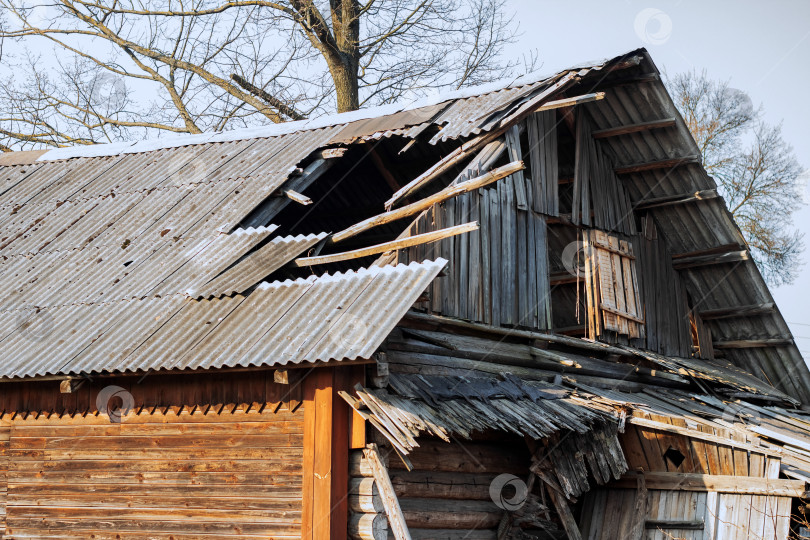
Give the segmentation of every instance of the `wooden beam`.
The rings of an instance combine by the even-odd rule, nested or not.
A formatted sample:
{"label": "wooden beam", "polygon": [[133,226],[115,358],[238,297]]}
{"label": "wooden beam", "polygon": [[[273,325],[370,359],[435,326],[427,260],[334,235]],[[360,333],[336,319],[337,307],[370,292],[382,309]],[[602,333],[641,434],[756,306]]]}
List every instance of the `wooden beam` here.
{"label": "wooden beam", "polygon": [[283,190],[283,196],[285,196],[291,200],[298,203],[302,205],[310,205],[314,202],[308,197],[291,189]]}
{"label": "wooden beam", "polygon": [[703,530],[705,526],[704,520],[646,520],[643,527],[648,530],[653,529],[667,529],[690,530]]}
{"label": "wooden beam", "polygon": [[710,189],[694,192],[661,197],[645,199],[634,204],[634,209],[641,210],[683,204],[693,202],[697,202],[715,199],[720,196],[715,189]]}
{"label": "wooden beam", "polygon": [[306,257],[295,259],[292,264],[299,267],[310,266],[350,260],[372,255],[437,241],[453,236],[476,230],[480,227],[476,221],[427,233],[388,242],[369,247],[341,253],[311,257]]}
{"label": "wooden beam", "polygon": [[380,156],[373,146],[368,149],[369,154],[375,167],[392,190],[394,193],[401,188],[401,186],[388,169]]}
{"label": "wooden beam", "polygon": [[636,472],[635,476],[637,481],[632,521],[628,540],[643,540],[645,529],[645,519],[649,511],[648,492],[644,475],[642,473]]}
{"label": "wooden beam", "polygon": [[610,72],[617,71],[639,66],[643,60],[643,56],[639,55],[633,55],[621,60],[614,64],[604,68],[603,72]]}
{"label": "wooden beam", "polygon": [[79,379],[69,377],[64,379],[60,383],[60,393],[64,394],[68,394],[76,392],[85,383],[86,379],[83,378]]}
{"label": "wooden beam", "polygon": [[743,250],[725,253],[702,255],[675,259],[673,256],[673,268],[676,270],[682,270],[691,268],[721,264],[736,263],[750,260],[750,256],[748,250]]}
{"label": "wooden beam", "polygon": [[273,371],[273,377],[275,383],[290,385],[289,375],[289,371],[285,369],[278,369]]}
{"label": "wooden beam", "polygon": [[565,496],[550,486],[546,491],[551,499],[554,507],[560,519],[569,540],[582,540],[582,536],[574,518]]}
{"label": "wooden beam", "polygon": [[353,540],[384,540],[388,538],[388,526],[386,518],[383,514],[369,513],[357,513],[353,512],[350,517],[349,524],[349,537]]}
{"label": "wooden beam", "polygon": [[492,335],[544,341],[586,350],[608,354],[617,354],[623,356],[632,356],[633,352],[603,343],[545,333],[501,327],[482,323],[475,323],[447,317],[414,311],[407,311],[405,318],[416,322],[434,326],[438,329],[447,328],[479,332]]}
{"label": "wooden beam", "polygon": [[[352,409],[349,431],[350,435],[350,441],[349,445],[351,449],[361,449],[365,448],[366,442],[366,421],[358,412]],[[366,370],[365,366],[352,366],[349,386],[353,387],[358,384],[366,385]]]}
{"label": "wooden beam", "polygon": [[333,148],[326,148],[319,151],[316,155],[320,158],[328,160],[343,157],[348,150],[348,147],[335,147]]}
{"label": "wooden beam", "polygon": [[[300,193],[304,191],[327,171],[328,171],[337,160],[320,157],[305,167],[301,175],[287,179],[280,189],[286,191],[290,190]],[[243,228],[265,226],[292,200],[287,197],[281,197],[270,196],[249,214],[238,226]]]}
{"label": "wooden beam", "polygon": [[699,316],[703,321],[711,320],[715,320],[731,318],[741,318],[773,313],[777,310],[774,303],[763,303],[761,304],[735,306],[711,310],[698,311]]}
{"label": "wooden beam", "polygon": [[655,161],[644,162],[626,165],[615,168],[614,171],[617,175],[621,175],[660,169],[672,169],[683,165],[700,163],[700,156],[688,156],[685,157]]}
{"label": "wooden beam", "polygon": [[348,500],[349,442],[348,427],[350,408],[338,395],[338,391],[346,388],[349,382],[346,378],[347,368],[322,368],[312,370],[303,381],[304,431],[303,467],[302,538],[308,540],[327,538],[342,540],[347,539],[348,523]]}
{"label": "wooden beam", "polygon": [[438,203],[467,192],[475,190],[507,177],[526,168],[522,161],[516,161],[495,169],[475,178],[449,186],[435,194],[401,208],[371,217],[331,236],[329,243],[336,243],[357,235],[378,226],[392,222],[421,212]]}
{"label": "wooden beam", "polygon": [[[695,491],[703,492],[714,491],[721,493],[779,496],[784,497],[802,497],[806,491],[806,482],[799,480],[789,480],[771,479],[756,477],[669,472],[644,472],[644,476],[647,489],[652,490]],[[609,485],[611,487],[635,487],[637,480],[635,474],[624,476],[619,480]]]}
{"label": "wooden beam", "polygon": [[592,133],[593,138],[600,139],[659,129],[674,127],[676,124],[676,118],[667,118],[662,119],[620,126],[594,131]]}
{"label": "wooden beam", "polygon": [[790,346],[794,344],[793,340],[788,337],[780,337],[778,338],[752,339],[729,340],[715,341],[713,343],[713,347],[719,349],[734,349],[757,348],[777,347],[784,346]]}
{"label": "wooden beam", "polygon": [[616,76],[600,82],[594,87],[603,90],[625,85],[640,84],[660,81],[660,74],[652,72],[633,75]]}
{"label": "wooden beam", "polygon": [[[713,434],[665,423],[634,416],[627,419],[627,422],[634,425],[669,433],[673,433],[695,439],[740,449],[769,456],[782,456],[781,451],[777,451],[745,442],[733,440],[727,437],[721,437]],[[647,489],[653,489],[649,485]]]}
{"label": "wooden beam", "polygon": [[395,540],[411,540],[411,538],[404,516],[392,484],[386,467],[381,458],[376,444],[370,443],[364,451],[364,456],[368,461],[372,469],[374,480],[382,498],[389,524]]}
{"label": "wooden beam", "polygon": [[560,273],[551,274],[549,277],[549,282],[550,286],[554,286],[574,283],[583,282],[585,279],[584,272],[578,276],[574,274],[567,272],[558,272]]}
{"label": "wooden beam", "polygon": [[744,250],[745,246],[738,243],[731,243],[712,247],[706,249],[687,252],[672,255],[673,261],[683,259],[687,259],[707,255],[715,255]]}

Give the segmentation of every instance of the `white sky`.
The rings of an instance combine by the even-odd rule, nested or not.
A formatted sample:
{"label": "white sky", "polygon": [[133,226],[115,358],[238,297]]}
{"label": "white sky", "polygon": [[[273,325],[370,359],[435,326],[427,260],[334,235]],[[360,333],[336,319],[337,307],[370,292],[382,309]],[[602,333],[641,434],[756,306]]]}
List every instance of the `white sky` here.
{"label": "white sky", "polygon": [[[804,169],[810,168],[810,106],[806,97],[810,82],[810,1],[804,0],[762,2],[747,0],[732,2],[702,0],[658,1],[611,1],[577,0],[573,2],[540,2],[536,0],[510,0],[511,6],[516,9],[522,33],[507,53],[514,56],[530,48],[538,49],[540,59],[552,67],[607,57],[642,46],[647,47],[658,68],[672,74],[693,69],[704,70],[713,78],[730,80],[730,85],[748,93],[756,106],[762,103],[768,123],[783,122],[783,137],[792,144]],[[805,205],[795,216],[796,225],[805,235],[804,267],[793,285],[780,287],[772,292],[806,360],[810,358],[810,205]],[[804,187],[804,203],[810,203],[810,187]]]}

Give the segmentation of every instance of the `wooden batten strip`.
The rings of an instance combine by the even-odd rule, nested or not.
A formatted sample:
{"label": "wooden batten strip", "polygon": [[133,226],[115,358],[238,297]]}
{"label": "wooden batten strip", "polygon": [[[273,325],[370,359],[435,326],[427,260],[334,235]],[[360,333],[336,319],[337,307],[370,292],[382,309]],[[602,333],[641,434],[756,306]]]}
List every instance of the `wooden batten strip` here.
{"label": "wooden batten strip", "polygon": [[663,119],[643,122],[593,131],[592,135],[594,139],[599,139],[631,134],[656,129],[668,128],[676,125],[676,118],[665,118]]}
{"label": "wooden batten strip", "polygon": [[673,265],[674,269],[679,270],[719,264],[737,263],[747,261],[751,259],[749,252],[746,250],[741,250],[728,253],[703,255],[693,257],[677,258],[673,257]]}
{"label": "wooden batten strip", "polygon": [[423,234],[413,236],[351,251],[334,254],[300,258],[293,261],[292,265],[300,267],[331,263],[355,259],[386,252],[433,242],[468,232],[477,230],[479,226],[476,221]]}
{"label": "wooden batten strip", "polygon": [[448,187],[435,194],[401,208],[371,217],[331,236],[329,243],[336,243],[347,239],[378,226],[392,222],[421,212],[432,206],[455,196],[475,190],[507,177],[525,168],[523,162],[518,160],[493,170],[475,178]]}
{"label": "wooden batten strip", "polygon": [[741,318],[773,313],[777,310],[774,303],[763,303],[750,305],[736,306],[712,310],[699,311],[699,316],[703,321],[724,319],[731,318]]}
{"label": "wooden batten strip", "polygon": [[694,202],[698,202],[715,199],[720,197],[716,189],[708,189],[699,191],[668,196],[644,199],[636,203],[633,207],[638,210],[657,208]]}
{"label": "wooden batten strip", "polygon": [[296,191],[291,189],[283,190],[283,195],[293,201],[298,203],[302,205],[310,205],[314,202],[310,198]]}
{"label": "wooden batten strip", "polygon": [[718,349],[733,349],[756,348],[790,346],[794,344],[793,340],[789,337],[785,336],[785,337],[757,339],[725,340],[713,342],[713,346]]}
{"label": "wooden batten strip", "polygon": [[687,156],[685,157],[638,163],[631,164],[615,168],[614,170],[616,174],[620,175],[662,169],[668,169],[690,164],[700,164],[700,156]]}

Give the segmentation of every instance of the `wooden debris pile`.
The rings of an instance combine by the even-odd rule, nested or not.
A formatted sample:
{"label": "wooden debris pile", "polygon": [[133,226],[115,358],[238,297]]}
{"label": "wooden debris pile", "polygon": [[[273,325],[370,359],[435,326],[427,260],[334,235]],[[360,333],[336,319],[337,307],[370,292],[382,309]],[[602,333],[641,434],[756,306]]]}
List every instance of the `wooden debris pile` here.
{"label": "wooden debris pile", "polygon": [[469,440],[475,432],[500,431],[537,440],[546,438],[561,431],[587,433],[593,423],[607,419],[611,415],[598,408],[591,410],[570,398],[571,391],[550,383],[523,380],[505,371],[501,376],[452,377],[391,374],[388,389],[355,388],[359,399],[343,394],[351,406],[370,421],[401,453],[406,454],[419,446],[415,438],[423,434],[437,436],[449,442],[453,436]]}

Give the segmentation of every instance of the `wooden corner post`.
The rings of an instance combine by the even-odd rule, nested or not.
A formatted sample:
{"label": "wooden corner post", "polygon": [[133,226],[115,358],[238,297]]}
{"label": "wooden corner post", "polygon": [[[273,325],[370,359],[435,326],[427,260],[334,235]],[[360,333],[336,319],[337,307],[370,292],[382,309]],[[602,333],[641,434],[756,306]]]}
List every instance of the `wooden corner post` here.
{"label": "wooden corner post", "polygon": [[349,441],[351,409],[345,401],[338,395],[338,391],[351,389],[351,367],[323,367],[312,369],[303,381],[304,408],[302,540],[347,540],[348,517]]}

